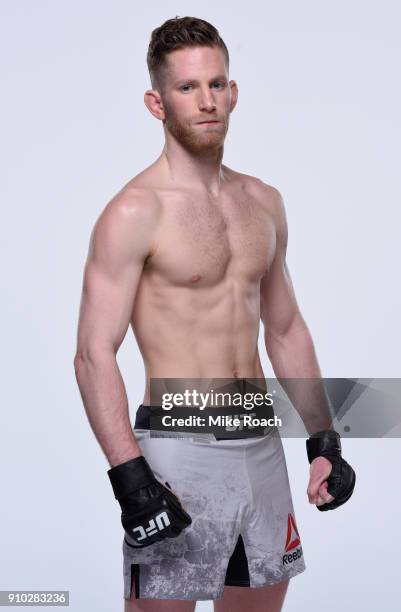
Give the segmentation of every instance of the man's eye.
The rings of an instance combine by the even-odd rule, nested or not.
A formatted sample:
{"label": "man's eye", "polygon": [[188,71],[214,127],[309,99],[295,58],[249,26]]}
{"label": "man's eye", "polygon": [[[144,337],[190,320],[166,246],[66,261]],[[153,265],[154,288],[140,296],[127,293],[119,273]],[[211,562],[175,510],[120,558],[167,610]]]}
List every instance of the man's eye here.
{"label": "man's eye", "polygon": [[[190,88],[194,88],[192,84],[188,84],[180,87],[180,90],[185,92],[190,90]],[[213,87],[217,86],[219,88],[224,88],[225,84],[226,83],[220,82],[216,82],[212,84]]]}

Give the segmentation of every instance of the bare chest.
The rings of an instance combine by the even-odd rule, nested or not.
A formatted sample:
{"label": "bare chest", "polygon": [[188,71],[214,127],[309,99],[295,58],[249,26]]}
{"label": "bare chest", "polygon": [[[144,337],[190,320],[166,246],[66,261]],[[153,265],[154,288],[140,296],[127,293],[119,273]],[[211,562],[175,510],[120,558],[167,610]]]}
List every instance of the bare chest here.
{"label": "bare chest", "polygon": [[227,195],[219,200],[197,199],[190,197],[169,198],[164,204],[163,218],[157,240],[157,251],[150,263],[150,269],[162,275],[175,284],[204,286],[216,284],[228,276],[235,275],[236,279],[250,282],[259,280],[269,267],[275,252],[275,227],[273,219],[266,207],[245,192],[241,192],[237,195]]}

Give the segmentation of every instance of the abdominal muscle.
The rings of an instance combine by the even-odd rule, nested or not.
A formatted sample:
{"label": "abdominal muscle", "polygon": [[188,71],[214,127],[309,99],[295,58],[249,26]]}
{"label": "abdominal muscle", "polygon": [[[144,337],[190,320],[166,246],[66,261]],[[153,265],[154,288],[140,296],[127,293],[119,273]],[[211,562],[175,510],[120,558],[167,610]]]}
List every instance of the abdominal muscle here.
{"label": "abdominal muscle", "polygon": [[152,378],[208,379],[213,378],[264,378],[257,346],[260,316],[260,282],[249,283],[226,276],[213,286],[181,287],[167,284],[161,279],[148,278],[145,273],[138,291],[131,324],[144,361],[146,376],[146,386],[143,403],[150,404],[149,383]]}

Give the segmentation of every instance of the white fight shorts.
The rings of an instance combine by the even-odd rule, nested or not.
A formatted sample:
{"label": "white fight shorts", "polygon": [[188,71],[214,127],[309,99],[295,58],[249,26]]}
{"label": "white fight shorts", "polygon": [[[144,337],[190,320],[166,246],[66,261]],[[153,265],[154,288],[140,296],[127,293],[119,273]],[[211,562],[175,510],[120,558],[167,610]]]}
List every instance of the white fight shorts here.
{"label": "white fight shorts", "polygon": [[215,600],[222,597],[225,585],[256,587],[271,585],[293,577],[305,570],[304,558],[293,506],[283,446],[277,428],[272,429],[268,435],[238,439],[216,439],[213,434],[183,434],[171,432],[155,432],[143,427],[151,407],[140,405],[133,430],[141,450],[158,480],[169,485],[191,517],[193,523],[176,538],[166,539],[145,548],[133,547],[127,534],[123,537],[124,598],[129,600],[133,591],[137,599]]}

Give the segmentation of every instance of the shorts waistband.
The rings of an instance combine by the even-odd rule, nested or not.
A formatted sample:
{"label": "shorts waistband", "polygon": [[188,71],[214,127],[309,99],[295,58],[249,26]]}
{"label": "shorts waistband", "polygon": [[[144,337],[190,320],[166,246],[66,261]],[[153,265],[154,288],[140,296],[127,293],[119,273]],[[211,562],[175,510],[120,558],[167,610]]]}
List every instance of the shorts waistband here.
{"label": "shorts waistband", "polygon": [[[254,431],[249,429],[245,431],[239,429],[234,433],[228,430],[224,432],[224,427],[219,428],[217,435],[212,431],[201,431],[199,427],[193,429],[186,427],[175,429],[167,429],[158,427],[157,423],[160,423],[160,415],[157,420],[157,415],[166,412],[161,406],[148,405],[140,404],[136,413],[135,419],[134,430],[142,430],[149,431],[152,437],[164,437],[200,439],[221,440],[234,440],[250,438],[259,438],[267,436],[277,432],[277,427],[273,426],[257,427]],[[233,407],[225,409],[235,415],[239,412],[238,408]],[[194,408],[184,408],[181,410],[190,412]],[[252,411],[253,414],[258,414],[257,408],[256,411]],[[273,413],[269,413],[269,416]]]}

